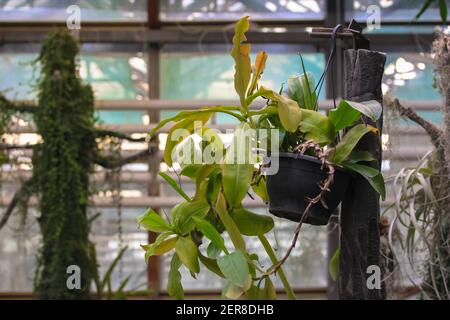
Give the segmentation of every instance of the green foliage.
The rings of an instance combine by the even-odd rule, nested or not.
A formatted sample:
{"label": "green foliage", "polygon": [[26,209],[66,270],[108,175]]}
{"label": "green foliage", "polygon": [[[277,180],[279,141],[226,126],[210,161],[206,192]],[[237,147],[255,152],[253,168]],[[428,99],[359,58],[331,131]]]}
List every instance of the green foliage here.
{"label": "green foliage", "polygon": [[[265,176],[254,166],[260,164],[259,156],[248,151],[261,148],[259,138],[246,136],[249,129],[279,129],[285,151],[291,151],[300,143],[311,140],[324,146],[334,143],[343,130],[355,124],[364,115],[375,118],[381,113],[381,106],[372,103],[360,104],[347,101],[341,102],[338,109],[328,116],[317,111],[317,95],[315,91],[315,82],[311,74],[307,73],[302,62],[303,73],[289,79],[287,93],[279,93],[258,84],[267,62],[267,54],[263,51],[257,55],[255,65],[251,68],[250,49],[245,33],[249,28],[248,16],[236,23],[231,54],[235,62],[235,89],[240,98],[240,106],[216,106],[193,111],[183,111],[171,118],[161,122],[149,135],[153,135],[167,124],[172,123],[166,144],[164,158],[169,167],[176,161],[181,167],[180,174],[190,178],[195,184],[195,194],[192,198],[167,174],[160,174],[185,200],[171,210],[172,221],[167,221],[151,210],[137,220],[147,230],[160,233],[154,243],[144,247],[146,259],[157,252],[169,252],[173,254],[167,292],[174,298],[184,298],[179,269],[184,266],[195,277],[201,266],[227,281],[222,293],[223,298],[236,299],[243,296],[258,299],[276,299],[276,294],[271,277],[271,271],[279,262],[265,235],[274,228],[274,220],[269,216],[256,214],[245,209],[242,203],[251,188],[264,201],[268,201]],[[357,143],[364,135],[378,133],[374,127],[358,124],[346,134],[335,148],[329,148],[329,160],[340,166],[348,164],[348,169],[360,173],[361,161],[372,160],[374,156],[353,151]],[[215,113],[226,113],[239,120],[230,146],[226,147],[219,136],[204,125]],[[193,164],[177,160],[172,152],[199,138],[202,142],[194,144],[202,153],[209,148],[220,155],[214,163],[205,162]],[[259,259],[246,244],[246,237],[258,237],[273,265],[264,270],[259,263]],[[289,299],[296,298],[281,267],[277,271]],[[267,100],[267,105],[257,110],[251,108],[254,101],[262,98]],[[172,139],[177,129],[186,129],[186,135],[176,140]],[[203,125],[199,130],[195,129],[196,139],[192,138],[194,121],[200,121]],[[223,233],[227,234],[234,248],[229,248],[225,245]],[[202,245],[206,246],[206,257],[202,253]],[[193,156],[182,154],[183,159]],[[355,164],[358,169],[351,169]]]}
{"label": "green foliage", "polygon": [[442,23],[446,24],[447,23],[448,13],[448,6],[446,0],[426,0],[421,8],[417,14],[415,18],[415,20],[419,20],[422,15],[430,8],[431,4],[438,4],[439,8],[440,15],[441,17]]}
{"label": "green foliage", "polygon": [[[35,281],[35,291],[40,299],[85,299],[90,297],[89,289],[94,272],[89,268],[91,259],[90,255],[89,226],[86,212],[89,194],[89,174],[92,170],[92,159],[96,151],[94,105],[92,89],[78,78],[76,58],[79,52],[78,45],[67,31],[56,31],[43,42],[41,52],[37,61],[41,67],[41,75],[38,81],[38,108],[32,117],[43,142],[33,151],[33,175],[40,200],[39,207],[41,215],[38,219],[42,234],[42,245],[39,255],[37,273]],[[77,265],[82,269],[81,278],[82,289],[78,290],[68,290],[66,284],[66,268],[71,265]]]}
{"label": "green foliage", "polygon": [[328,270],[331,277],[334,281],[337,281],[339,272],[340,253],[340,249],[338,248],[335,252],[331,258],[329,262]]}

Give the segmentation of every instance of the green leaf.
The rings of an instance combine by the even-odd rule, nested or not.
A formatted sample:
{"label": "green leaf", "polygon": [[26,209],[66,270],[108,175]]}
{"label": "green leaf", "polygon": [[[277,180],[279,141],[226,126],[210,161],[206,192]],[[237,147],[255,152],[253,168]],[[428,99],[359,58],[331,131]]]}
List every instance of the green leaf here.
{"label": "green leaf", "polygon": [[254,168],[254,161],[252,151],[255,144],[251,135],[248,135],[250,128],[247,124],[242,124],[236,128],[233,138],[232,144],[227,150],[225,163],[222,167],[222,180],[224,193],[231,207],[238,206],[245,197],[250,186],[252,180]]}
{"label": "green leaf", "polygon": [[231,207],[235,207],[240,205],[242,201],[246,196],[253,177],[253,171],[254,167],[253,165],[239,164],[233,165],[229,164],[225,164],[223,167],[222,180],[224,192],[226,198]]}
{"label": "green leaf", "polygon": [[354,150],[347,159],[346,161],[353,163],[364,162],[370,162],[378,160],[369,152],[368,151]]}
{"label": "green leaf", "polygon": [[199,273],[200,270],[198,258],[198,249],[194,242],[190,238],[182,237],[178,237],[175,248],[176,249],[176,253],[183,264],[194,274]]}
{"label": "green leaf", "polygon": [[171,261],[170,268],[168,276],[167,290],[169,295],[170,296],[179,300],[185,299],[184,298],[184,292],[181,281],[181,272],[180,274],[179,269],[181,266],[181,262],[177,254],[175,253],[172,258]]}
{"label": "green leaf", "polygon": [[312,74],[306,71],[305,65],[304,62],[303,57],[300,53],[300,58],[303,72],[303,76],[300,80],[301,84],[302,84],[303,98],[303,107],[307,109],[311,109],[313,110],[317,109],[315,103],[316,105],[316,96],[314,90],[315,92],[315,83],[314,78]]}
{"label": "green leaf", "polygon": [[223,194],[219,192],[219,194],[216,206],[216,211],[219,217],[226,229],[229,235],[231,240],[236,248],[246,253],[246,247],[245,242],[241,234],[239,229],[236,224],[227,211],[226,202]]}
{"label": "green leaf", "polygon": [[448,11],[448,9],[447,5],[446,0],[439,0],[439,3],[440,15],[443,23],[447,23]]}
{"label": "green leaf", "polygon": [[257,181],[256,182],[252,184],[252,188],[256,195],[257,194],[264,202],[268,202],[268,197],[266,181],[265,181],[264,177],[260,176],[261,177],[257,177]]}
{"label": "green leaf", "polygon": [[233,39],[233,46],[231,54],[235,62],[235,79],[234,81],[235,89],[240,98],[240,100],[243,111],[247,111],[246,96],[249,85],[251,74],[250,45],[249,43],[243,43],[247,41],[245,34],[248,30],[250,26],[249,21],[249,17],[247,16],[239,20],[236,24],[235,29],[235,33]]}
{"label": "green leaf", "polygon": [[207,201],[211,204],[216,203],[218,195],[222,186],[222,178],[220,170],[219,172],[214,173],[210,176],[207,187],[206,193]]}
{"label": "green leaf", "polygon": [[220,166],[216,164],[209,164],[207,165],[202,165],[197,171],[195,179],[196,181],[196,188],[198,189],[201,182],[208,178],[216,171],[220,171]]}
{"label": "green leaf", "polygon": [[212,242],[211,241],[207,248],[207,253],[208,257],[212,258],[216,258],[220,255],[223,250]]}
{"label": "green leaf", "polygon": [[332,160],[334,163],[339,164],[346,160],[363,136],[370,132],[378,133],[377,129],[373,127],[368,125],[361,124],[353,127],[350,131],[346,133],[342,140],[336,145],[334,156]]}
{"label": "green leaf", "polygon": [[432,2],[436,0],[426,0],[424,3],[424,4],[420,10],[417,14],[415,18],[417,20],[422,16],[432,3]]}
{"label": "green leaf", "polygon": [[167,182],[172,186],[174,190],[178,193],[187,201],[191,201],[191,199],[182,189],[177,182],[173,179],[167,174],[163,172],[159,172],[159,175]]}
{"label": "green leaf", "polygon": [[278,113],[281,123],[286,131],[292,132],[296,132],[302,120],[303,111],[299,107],[296,101],[292,100],[277,93],[273,92],[269,95],[265,95],[271,100],[277,102],[278,109]]}
{"label": "green leaf", "polygon": [[242,208],[233,210],[232,217],[242,234],[249,236],[255,236],[262,235],[272,230],[274,226],[274,220],[269,216],[263,215],[259,215]]}
{"label": "green leaf", "polygon": [[263,292],[264,299],[267,300],[276,300],[277,297],[276,290],[273,283],[269,277],[268,276],[265,280],[265,284]]}
{"label": "green leaf", "polygon": [[225,113],[235,117],[240,121],[245,121],[245,118],[244,118],[238,114],[234,113],[234,111],[238,111],[241,109],[236,106],[211,106],[200,109],[196,110],[182,111],[176,115],[172,117],[160,121],[156,127],[150,131],[149,135],[147,139],[151,138],[158,131],[164,127],[171,122],[179,122],[188,118],[200,117],[205,114],[214,113]]}
{"label": "green leaf", "polygon": [[164,160],[170,168],[173,164],[172,153],[175,147],[183,140],[193,133],[195,126],[195,122],[201,122],[202,126],[210,119],[214,112],[205,112],[203,113],[195,114],[182,120],[171,127],[168,134],[163,156]]}
{"label": "green leaf", "polygon": [[197,226],[204,236],[206,237],[218,247],[222,249],[228,255],[228,251],[225,245],[225,244],[224,240],[220,234],[214,227],[214,226],[204,219],[197,217],[192,217],[195,222]]}
{"label": "green leaf", "polygon": [[218,265],[217,260],[206,257],[199,253],[199,258],[201,262],[206,268],[220,277],[225,278],[224,274],[223,274]]}
{"label": "green leaf", "polygon": [[265,294],[263,289],[259,288],[254,285],[252,285],[248,291],[246,293],[246,300],[256,301],[257,300],[265,300],[264,295]]}
{"label": "green leaf", "polygon": [[244,289],[244,291],[249,289],[252,283],[252,279],[250,273],[247,261],[245,255],[240,251],[236,251],[228,255],[218,258],[217,262],[220,269],[224,275],[231,283]]}
{"label": "green leaf", "polygon": [[330,119],[333,123],[335,131],[337,132],[354,124],[360,117],[361,113],[350,105],[347,101],[343,100],[339,104],[337,108],[330,111],[329,116]]}
{"label": "green leaf", "polygon": [[385,200],[386,196],[385,184],[384,179],[381,173],[377,170],[373,168],[364,165],[352,163],[346,161],[342,163],[343,167],[349,170],[357,172],[365,178],[375,190],[375,191],[379,193],[382,199]]}
{"label": "green leaf", "polygon": [[155,247],[154,251],[154,255],[162,255],[170,251],[175,248],[176,242],[176,237],[173,237],[169,239],[163,241]]}
{"label": "green leaf", "polygon": [[337,281],[339,273],[339,267],[340,253],[340,249],[338,248],[335,252],[330,260],[328,268],[331,278],[335,281]]}
{"label": "green leaf", "polygon": [[305,137],[306,140],[312,140],[319,144],[324,145],[330,144],[335,138],[336,134],[333,123],[331,121],[328,117],[316,111],[303,109],[302,111],[303,117],[299,127],[300,131],[306,134]]}
{"label": "green leaf", "polygon": [[110,283],[112,274],[113,274],[115,268],[119,262],[128,248],[127,246],[120,250],[118,254],[109,267],[105,274],[100,286],[101,286],[101,290],[103,291],[107,284]]}
{"label": "green leaf", "polygon": [[180,175],[188,177],[192,179],[195,179],[197,172],[202,165],[198,164],[192,164],[185,166],[180,173]]}
{"label": "green leaf", "polygon": [[379,102],[375,100],[371,100],[362,102],[357,102],[345,100],[344,100],[340,102],[346,104],[350,107],[358,111],[369,118],[374,121],[376,121],[381,117],[382,113],[382,106]]}
{"label": "green leaf", "polygon": [[185,235],[194,230],[195,226],[195,221],[191,218],[196,217],[204,218],[208,213],[210,209],[210,205],[208,203],[201,201],[195,201],[191,202],[184,202],[183,204],[176,207],[173,212],[173,221],[174,225],[181,234]]}
{"label": "green leaf", "polygon": [[263,86],[261,86],[256,93],[248,97],[247,102],[250,103],[255,99],[260,96],[262,96],[276,103],[276,109],[272,106],[263,109],[251,114],[258,114],[273,115],[275,112],[277,110],[280,121],[284,129],[291,132],[296,132],[299,125],[302,119],[302,111],[296,101],[275,92],[274,91]]}
{"label": "green leaf", "polygon": [[171,250],[175,247],[176,239],[177,238],[173,238],[168,240],[166,239],[174,233],[171,232],[167,232],[159,234],[155,241],[151,244],[147,245],[141,245],[142,249],[146,251],[145,254],[145,261],[147,262],[150,257],[154,255],[160,255],[165,253]]}
{"label": "green leaf", "polygon": [[173,230],[172,226],[153,210],[149,209],[146,214],[140,216],[137,220],[138,224],[144,227],[146,230],[159,233],[160,232],[173,231]]}

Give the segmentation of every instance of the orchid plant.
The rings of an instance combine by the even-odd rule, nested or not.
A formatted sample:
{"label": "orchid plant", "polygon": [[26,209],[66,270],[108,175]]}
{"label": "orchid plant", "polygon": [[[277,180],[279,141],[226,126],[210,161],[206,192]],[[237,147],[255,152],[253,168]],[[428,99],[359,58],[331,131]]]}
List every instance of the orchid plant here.
{"label": "orchid plant", "polygon": [[[311,141],[323,147],[328,146],[326,150],[327,159],[335,165],[363,175],[384,198],[384,180],[378,171],[361,163],[375,160],[371,153],[353,151],[360,139],[367,134],[378,134],[377,129],[365,124],[354,125],[364,114],[375,120],[381,115],[381,106],[374,101],[363,104],[343,100],[336,109],[327,116],[318,111],[317,95],[313,77],[306,72],[302,62],[303,74],[289,78],[288,89],[284,92],[276,92],[259,84],[269,55],[263,51],[257,55],[253,65],[250,58],[250,46],[245,35],[249,27],[249,17],[244,17],[236,23],[231,55],[235,63],[235,73],[234,86],[240,102],[239,106],[213,106],[191,111],[183,111],[171,118],[162,121],[148,136],[153,136],[166,125],[171,124],[165,145],[164,161],[171,168],[176,162],[181,168],[179,174],[192,180],[195,185],[195,194],[191,196],[170,176],[163,172],[159,173],[184,200],[171,210],[171,218],[165,219],[151,209],[138,218],[138,223],[147,230],[159,234],[154,242],[143,246],[146,261],[153,255],[172,254],[167,287],[170,296],[180,299],[184,298],[180,268],[185,267],[194,278],[203,267],[226,281],[222,294],[224,298],[235,299],[244,296],[249,299],[276,299],[276,293],[273,281],[274,274],[278,274],[289,299],[296,299],[282,266],[286,259],[278,259],[266,236],[274,227],[274,221],[270,216],[253,213],[244,207],[243,202],[250,190],[264,201],[268,202],[264,173],[251,161],[240,163],[225,161],[238,157],[237,152],[232,146],[245,144],[245,136],[242,132],[249,129],[278,129],[281,143],[281,150],[270,150],[292,152],[299,143]],[[240,121],[230,146],[226,146],[220,136],[206,125],[215,113],[229,114]],[[195,134],[202,139],[193,149],[208,150],[214,154],[217,161],[210,163],[191,163],[185,160],[196,155],[174,156],[180,145],[193,142]],[[259,262],[260,257],[248,248],[244,237],[258,237],[273,265],[264,269]],[[254,109],[255,100],[266,99],[265,107]],[[341,133],[342,139],[333,147],[329,147]],[[258,139],[254,139],[249,148],[259,147]],[[224,233],[228,234],[231,243],[224,242]],[[347,133],[342,135],[343,130],[352,127]],[[195,129],[201,123],[201,130]],[[181,129],[185,134],[179,135]]]}

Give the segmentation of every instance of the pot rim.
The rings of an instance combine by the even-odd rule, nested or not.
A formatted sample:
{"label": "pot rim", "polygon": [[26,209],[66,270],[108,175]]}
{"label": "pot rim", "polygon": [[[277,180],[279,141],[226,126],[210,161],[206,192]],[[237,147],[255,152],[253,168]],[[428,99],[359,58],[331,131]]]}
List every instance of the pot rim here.
{"label": "pot rim", "polygon": [[[298,160],[303,160],[315,163],[321,165],[323,165],[321,161],[315,157],[307,155],[303,155],[299,153],[285,152],[280,152],[278,153],[273,153],[273,155],[277,155],[281,158],[290,158]],[[350,174],[348,171],[337,165],[333,165],[336,170],[346,174]],[[269,159],[273,157],[274,156],[269,156],[271,157],[266,157]]]}

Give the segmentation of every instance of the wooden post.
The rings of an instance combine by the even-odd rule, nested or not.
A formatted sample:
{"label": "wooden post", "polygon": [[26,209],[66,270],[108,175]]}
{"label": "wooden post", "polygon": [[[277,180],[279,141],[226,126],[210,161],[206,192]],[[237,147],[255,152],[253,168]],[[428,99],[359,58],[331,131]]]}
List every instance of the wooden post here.
{"label": "wooden post", "polygon": [[[368,272],[368,267],[373,265],[381,268],[380,261],[380,238],[379,229],[380,197],[373,189],[365,179],[356,175],[353,179],[342,205],[340,225],[341,225],[340,248],[340,269],[338,282],[340,299],[385,299],[384,285],[379,289],[368,289],[367,280],[373,273]],[[360,102],[371,100],[376,100],[382,104],[382,95],[381,84],[386,58],[383,53],[363,49],[357,50],[352,49],[344,51],[344,98],[351,101]],[[381,169],[382,151],[380,138],[372,134],[363,138],[357,146],[358,150],[368,151],[375,155],[378,163],[370,163],[377,169]],[[377,124],[365,117],[363,122],[379,127],[381,136],[382,118]]]}

